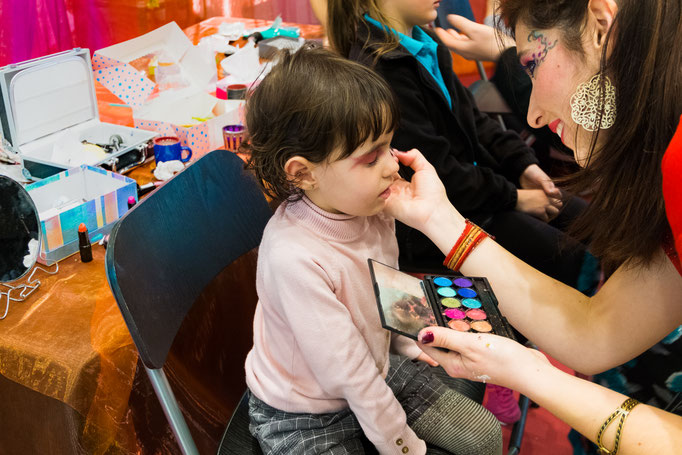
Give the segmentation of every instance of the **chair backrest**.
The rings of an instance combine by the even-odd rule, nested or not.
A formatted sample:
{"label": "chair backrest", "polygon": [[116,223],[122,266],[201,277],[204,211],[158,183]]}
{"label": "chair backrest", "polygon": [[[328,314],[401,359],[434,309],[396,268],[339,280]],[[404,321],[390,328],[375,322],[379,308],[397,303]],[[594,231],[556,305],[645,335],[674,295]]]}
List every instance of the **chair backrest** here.
{"label": "chair backrest", "polygon": [[254,178],[245,171],[243,161],[233,153],[222,150],[216,150],[199,159],[139,203],[116,224],[111,233],[106,254],[106,271],[109,284],[145,366],[154,369],[162,368],[180,325],[204,287],[227,265],[259,245],[264,228],[272,212],[260,188]]}

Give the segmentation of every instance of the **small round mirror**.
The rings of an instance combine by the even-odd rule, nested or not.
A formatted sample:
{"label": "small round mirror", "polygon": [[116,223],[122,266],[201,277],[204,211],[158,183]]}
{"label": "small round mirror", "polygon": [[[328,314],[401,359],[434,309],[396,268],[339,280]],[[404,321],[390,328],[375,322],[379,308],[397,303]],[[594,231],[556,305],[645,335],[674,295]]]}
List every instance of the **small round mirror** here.
{"label": "small round mirror", "polygon": [[0,175],[0,282],[5,283],[20,279],[34,266],[40,249],[41,233],[38,213],[34,203],[28,193],[20,183],[8,177]]}

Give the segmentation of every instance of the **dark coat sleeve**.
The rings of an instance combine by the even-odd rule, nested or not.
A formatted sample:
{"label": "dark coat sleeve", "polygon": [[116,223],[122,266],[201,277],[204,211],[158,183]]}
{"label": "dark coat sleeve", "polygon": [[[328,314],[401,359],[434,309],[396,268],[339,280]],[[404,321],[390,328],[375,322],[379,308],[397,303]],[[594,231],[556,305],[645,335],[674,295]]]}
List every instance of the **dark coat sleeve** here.
{"label": "dark coat sleeve", "polygon": [[[418,75],[411,73],[409,68],[392,65],[379,65],[375,68],[382,74],[397,95],[401,117],[398,130],[394,134],[393,145],[400,150],[419,149],[436,169],[445,186],[449,198],[458,210],[464,213],[493,213],[501,210],[512,209],[516,206],[517,194],[515,185],[489,167],[473,165],[473,148],[476,144],[457,145],[459,149],[467,147],[470,151],[472,159],[467,160],[460,151],[454,150],[448,139],[438,134],[430,118],[435,113],[429,111],[424,100],[423,84]],[[504,141],[494,138],[488,143],[502,146]],[[482,120],[483,127],[488,124]]]}
{"label": "dark coat sleeve", "polygon": [[538,161],[532,149],[513,131],[505,131],[500,123],[478,109],[473,96],[468,89],[464,89],[465,96],[469,98],[473,111],[478,139],[480,143],[498,162],[500,171],[506,178],[516,183],[525,169],[532,164],[538,164]]}

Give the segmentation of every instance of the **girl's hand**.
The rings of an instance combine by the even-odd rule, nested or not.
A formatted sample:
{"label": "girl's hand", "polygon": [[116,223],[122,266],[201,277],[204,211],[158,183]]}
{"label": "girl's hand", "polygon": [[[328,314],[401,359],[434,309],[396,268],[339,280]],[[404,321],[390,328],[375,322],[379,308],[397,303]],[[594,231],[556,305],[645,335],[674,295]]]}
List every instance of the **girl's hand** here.
{"label": "girl's hand", "polygon": [[[464,333],[441,327],[430,327],[424,329],[420,332],[418,346],[427,354],[441,365],[450,376],[468,379],[481,382],[489,382],[523,392],[523,388],[530,386],[528,378],[531,373],[550,364],[543,354],[536,350],[527,348],[508,338],[490,334]],[[447,352],[437,349],[437,347],[446,348]]]}
{"label": "girl's hand", "polygon": [[561,202],[549,197],[540,189],[517,189],[517,202],[515,210],[528,214],[546,222],[558,215],[560,209],[556,206]]}
{"label": "girl's hand", "polygon": [[422,230],[429,225],[430,215],[451,205],[447,197],[444,187],[437,174],[435,169],[418,150],[413,149],[407,152],[393,150],[394,154],[402,164],[410,167],[415,171],[410,183],[399,177],[391,187],[391,194],[387,202],[385,212],[400,221],[418,230]]}

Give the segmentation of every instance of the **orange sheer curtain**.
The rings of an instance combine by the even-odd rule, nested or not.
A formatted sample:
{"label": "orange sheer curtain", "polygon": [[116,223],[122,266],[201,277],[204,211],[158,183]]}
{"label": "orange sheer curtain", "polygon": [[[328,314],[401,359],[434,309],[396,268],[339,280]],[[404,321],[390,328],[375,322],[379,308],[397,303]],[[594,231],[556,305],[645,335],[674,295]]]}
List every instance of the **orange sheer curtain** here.
{"label": "orange sheer curtain", "polygon": [[317,23],[307,0],[0,0],[0,66],[30,59],[77,47],[88,48],[92,51],[139,36],[174,20],[182,29],[213,16],[225,16],[272,20],[280,14],[286,22]]}

